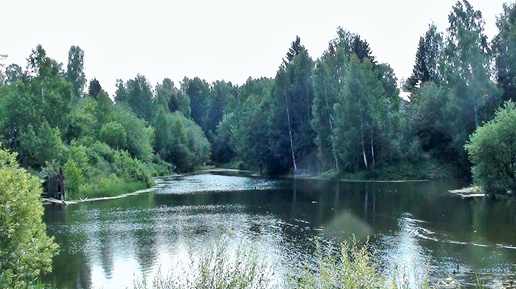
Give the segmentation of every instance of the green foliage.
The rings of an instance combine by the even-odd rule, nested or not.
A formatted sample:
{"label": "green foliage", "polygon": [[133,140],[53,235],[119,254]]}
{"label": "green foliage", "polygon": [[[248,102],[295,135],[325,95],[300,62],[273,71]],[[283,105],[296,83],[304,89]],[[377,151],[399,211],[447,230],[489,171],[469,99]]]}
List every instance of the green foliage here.
{"label": "green foliage", "polygon": [[86,83],[86,78],[84,72],[84,51],[78,46],[71,46],[68,55],[68,62],[67,66],[66,79],[72,83],[73,87],[73,93],[76,98],[82,97],[84,86]]}
{"label": "green foliage", "polygon": [[42,221],[43,209],[40,199],[41,189],[39,179],[31,175],[17,165],[16,154],[12,154],[0,149],[0,196],[0,243],[0,288],[25,288],[42,274],[51,271],[51,264],[52,258],[57,252],[57,246],[50,237],[46,235],[45,225]]}
{"label": "green foliage", "polygon": [[196,122],[203,130],[204,132],[208,131],[207,126],[208,128],[207,118],[210,105],[209,101],[210,90],[210,86],[206,81],[201,79],[197,77],[190,79],[185,77],[181,83],[181,89],[188,97],[190,101],[191,115],[192,120]]}
{"label": "green foliage", "polygon": [[63,168],[64,177],[66,181],[66,188],[68,193],[67,198],[72,199],[77,198],[80,192],[80,187],[84,181],[84,176],[82,170],[72,158],[66,162]]}
{"label": "green foliage", "polygon": [[127,143],[127,134],[125,128],[119,122],[111,121],[113,122],[104,123],[101,128],[99,135],[99,140],[104,142],[112,147],[112,148],[119,149],[125,148]]}
{"label": "green foliage", "polygon": [[81,187],[81,197],[86,198],[91,198],[114,197],[144,189],[148,187],[147,183],[141,182],[131,182],[123,180],[119,178],[114,175],[110,175],[106,176],[98,176],[94,182],[90,182],[85,184]]}
{"label": "green foliage", "polygon": [[449,17],[448,37],[445,50],[445,60],[444,73],[448,88],[448,96],[447,111],[449,127],[453,136],[452,145],[459,160],[465,162],[467,158],[463,147],[471,133],[486,120],[490,119],[495,109],[499,104],[499,93],[491,79],[489,71],[490,60],[487,38],[484,32],[484,20],[480,11],[474,9],[468,1],[459,1],[454,5]]}
{"label": "green foliage", "polygon": [[152,149],[153,129],[148,126],[145,120],[138,118],[137,115],[128,108],[122,105],[118,105],[114,107],[114,120],[122,125],[125,130],[127,137],[127,141],[126,145],[120,149],[126,150],[134,157],[138,158],[144,162],[148,162],[152,160]]}
{"label": "green foliage", "polygon": [[101,86],[99,81],[95,78],[91,80],[90,80],[88,88],[88,95],[93,98],[96,98],[98,95],[102,90],[102,86]]}
{"label": "green foliage", "polygon": [[114,156],[113,165],[115,173],[118,177],[126,181],[131,181],[142,182],[148,185],[153,184],[149,169],[143,162],[137,159],[132,157],[128,152],[124,151],[115,151]]}
{"label": "green foliage", "polygon": [[64,146],[61,139],[61,135],[59,129],[57,128],[52,129],[49,124],[45,121],[40,128],[35,131],[31,125],[28,126],[26,131],[21,133],[20,139],[21,145],[21,149],[24,154],[24,164],[36,168],[41,168],[48,162],[56,161],[60,162],[63,157]]}
{"label": "green foliage", "polygon": [[138,118],[141,118],[147,121],[151,121],[153,113],[152,112],[152,98],[153,96],[151,87],[148,81],[145,76],[138,74],[134,79],[128,80],[125,84],[120,80],[117,84],[118,89],[116,90],[115,101],[118,103],[124,103],[128,105]]}
{"label": "green foliage", "polygon": [[182,113],[186,117],[190,117],[191,112],[190,103],[190,98],[182,91],[175,87],[174,83],[170,79],[166,78],[161,82],[163,83],[157,85],[155,89],[155,97],[153,101],[154,112],[159,111],[160,107],[166,109],[166,111],[175,112],[177,111]]}
{"label": "green foliage", "polygon": [[362,169],[368,170],[370,165],[374,165],[377,160],[378,149],[376,147],[386,131],[381,130],[382,121],[387,123],[388,119],[382,117],[381,113],[386,111],[387,107],[382,96],[384,92],[383,88],[378,76],[378,71],[373,68],[373,64],[368,60],[360,61],[357,56],[352,55],[348,64],[346,72],[347,78],[338,100],[334,107],[333,121],[335,126],[332,136],[334,144],[337,149],[337,154],[343,169],[353,172]]}
{"label": "green foliage", "polygon": [[430,24],[425,36],[420,37],[414,66],[412,74],[407,80],[404,86],[405,90],[412,92],[426,82],[440,83],[442,78],[439,64],[442,62],[443,44],[443,37],[441,33],[437,31],[437,27],[433,24]]}
{"label": "green foliage", "polygon": [[496,66],[496,78],[499,85],[503,92],[503,101],[510,100],[516,101],[516,37],[516,3],[505,3],[503,6],[503,12],[498,16],[496,24],[499,31],[493,40],[492,46],[492,50],[494,50],[494,55]]}
{"label": "green foliage", "polygon": [[296,171],[299,166],[307,167],[312,165],[309,161],[302,162],[317,150],[313,141],[315,134],[310,123],[312,116],[312,103],[314,95],[313,86],[311,79],[314,63],[305,47],[301,45],[299,36],[292,43],[284,61],[277,73],[271,95],[269,127],[269,145],[271,153],[266,163],[266,171],[271,174],[282,174],[291,170]]}
{"label": "green foliage", "polygon": [[194,122],[188,119],[182,114],[178,112],[172,114],[160,108],[154,122],[156,133],[155,132],[154,145],[155,149],[162,159],[175,165],[178,171],[190,171],[197,167],[206,164],[210,159],[210,144],[201,128]]}
{"label": "green foliage", "polygon": [[482,187],[486,193],[493,194],[512,194],[516,193],[516,107],[514,103],[509,101],[505,103],[504,107],[496,112],[495,118],[477,129],[471,136],[469,141],[466,146],[470,159],[473,164],[472,170],[474,182]]}
{"label": "green foliage", "polygon": [[356,241],[350,244],[344,242],[340,247],[340,251],[337,253],[333,251],[332,246],[325,250],[318,246],[316,253],[316,269],[309,267],[304,267],[297,278],[293,280],[294,288],[385,288],[385,279],[379,272],[379,264],[374,261],[372,256],[367,248],[367,244],[363,245],[358,245]]}

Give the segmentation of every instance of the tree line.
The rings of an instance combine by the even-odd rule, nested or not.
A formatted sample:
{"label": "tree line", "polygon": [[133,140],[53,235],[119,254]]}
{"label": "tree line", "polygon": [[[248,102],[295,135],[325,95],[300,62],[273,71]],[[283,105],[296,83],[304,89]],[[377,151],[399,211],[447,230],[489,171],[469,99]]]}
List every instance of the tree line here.
{"label": "tree line", "polygon": [[[87,82],[84,72],[84,52],[78,45],[70,48],[66,67],[47,56],[40,44],[32,52],[24,69],[15,63],[5,67],[0,88],[0,138],[3,148],[17,153],[20,165],[45,176],[62,166],[73,192],[94,191],[124,182],[151,183],[151,175],[190,171],[205,164],[224,165],[255,170],[271,175],[331,172],[335,174],[368,178],[424,178],[468,175],[471,165],[464,147],[472,133],[480,126],[494,117],[495,110],[504,102],[516,98],[516,36],[515,29],[516,9],[514,4],[505,4],[497,20],[498,34],[490,43],[484,32],[484,18],[467,0],[456,2],[449,14],[449,27],[442,33],[431,23],[419,41],[413,72],[408,79],[399,81],[388,64],[378,63],[367,41],[359,35],[340,28],[320,57],[313,60],[298,36],[292,43],[273,78],[249,78],[242,86],[223,81],[207,82],[199,78],[185,78],[177,84],[167,78],[153,86],[143,74],[128,80],[117,80],[115,94],[110,98],[96,79]],[[409,92],[409,100],[400,98],[400,89]]]}

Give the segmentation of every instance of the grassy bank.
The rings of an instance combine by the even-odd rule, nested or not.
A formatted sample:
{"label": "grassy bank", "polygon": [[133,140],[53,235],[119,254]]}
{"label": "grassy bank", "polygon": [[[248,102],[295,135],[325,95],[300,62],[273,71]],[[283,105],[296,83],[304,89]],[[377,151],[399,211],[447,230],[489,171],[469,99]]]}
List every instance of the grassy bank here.
{"label": "grassy bank", "polygon": [[[148,188],[147,184],[143,182],[127,182],[115,181],[104,179],[98,183],[92,184],[88,184],[81,188],[80,197],[84,198],[88,198],[113,197],[129,193]],[[73,199],[74,195],[68,197]]]}
{"label": "grassy bank", "polygon": [[458,168],[454,167],[453,165],[442,163],[432,159],[428,159],[417,163],[402,163],[369,170],[368,171],[348,172],[341,172],[334,169],[319,174],[316,178],[321,179],[336,179],[353,181],[376,180],[388,181],[391,180],[431,180],[455,178],[461,178],[463,175]]}

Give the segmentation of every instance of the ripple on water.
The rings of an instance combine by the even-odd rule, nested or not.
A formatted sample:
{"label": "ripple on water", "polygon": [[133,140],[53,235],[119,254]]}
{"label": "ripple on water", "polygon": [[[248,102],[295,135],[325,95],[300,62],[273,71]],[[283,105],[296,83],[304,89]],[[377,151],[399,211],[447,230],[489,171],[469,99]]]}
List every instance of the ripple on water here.
{"label": "ripple on water", "polygon": [[173,178],[168,178],[163,180],[163,184],[167,184],[166,186],[162,186],[155,194],[184,194],[199,193],[216,192],[239,191],[262,190],[268,190],[276,188],[279,182],[275,181],[258,178],[216,175],[193,175],[191,176],[184,176]]}

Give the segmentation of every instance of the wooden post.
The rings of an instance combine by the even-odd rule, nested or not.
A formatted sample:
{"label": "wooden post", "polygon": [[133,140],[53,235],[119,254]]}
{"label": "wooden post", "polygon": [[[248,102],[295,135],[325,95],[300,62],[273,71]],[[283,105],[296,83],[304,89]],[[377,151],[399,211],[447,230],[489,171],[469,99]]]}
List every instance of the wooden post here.
{"label": "wooden post", "polygon": [[60,168],[59,172],[59,176],[58,178],[59,182],[59,186],[61,201],[64,201],[65,197],[64,177],[62,168]]}

